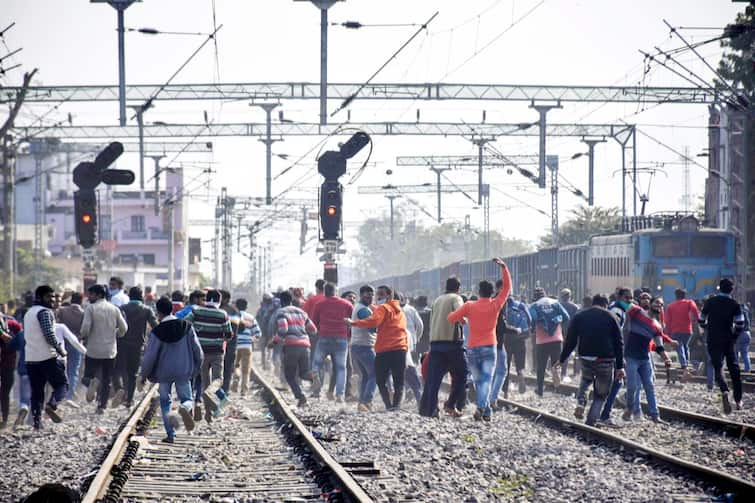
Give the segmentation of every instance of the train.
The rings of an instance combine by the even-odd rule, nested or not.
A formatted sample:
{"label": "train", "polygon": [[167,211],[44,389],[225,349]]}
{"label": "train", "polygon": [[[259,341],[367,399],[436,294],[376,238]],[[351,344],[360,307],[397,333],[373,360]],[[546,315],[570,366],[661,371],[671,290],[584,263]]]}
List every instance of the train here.
{"label": "train", "polygon": [[[660,296],[667,302],[673,301],[676,288],[686,289],[689,298],[700,299],[716,292],[718,281],[724,277],[736,278],[737,271],[735,235],[730,231],[702,227],[699,220],[691,215],[672,214],[630,218],[621,224],[622,231],[592,236],[584,244],[547,248],[526,254],[504,257],[512,276],[513,294],[529,301],[535,287],[542,287],[550,295],[556,295],[562,288],[569,288],[577,301],[597,293],[611,294],[618,286],[650,289],[655,296]],[[469,262],[455,262],[442,267],[418,270],[409,274],[372,279],[368,283],[376,286],[384,284],[411,297],[425,295],[431,300],[442,293],[447,277],[456,276],[461,280],[462,292],[475,293],[480,280],[500,278],[498,267],[489,259]],[[358,291],[360,284],[345,286],[344,289]]]}

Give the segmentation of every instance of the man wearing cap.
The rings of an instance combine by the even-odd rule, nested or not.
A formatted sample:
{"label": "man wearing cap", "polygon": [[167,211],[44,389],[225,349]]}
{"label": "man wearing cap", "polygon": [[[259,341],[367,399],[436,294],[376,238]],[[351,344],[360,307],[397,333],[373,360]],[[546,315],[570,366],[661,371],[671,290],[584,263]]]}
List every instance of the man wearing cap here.
{"label": "man wearing cap", "polygon": [[[562,328],[563,334],[567,334],[570,321],[581,307],[571,301],[572,293],[570,289],[565,288],[560,291],[559,299],[561,305],[570,317],[562,322]],[[566,361],[562,363],[561,370],[561,380],[566,383],[570,380],[568,376],[568,356]],[[578,358],[575,362],[575,367],[574,376],[577,372],[576,366],[577,367],[579,361]]]}
{"label": "man wearing cap", "polygon": [[708,299],[702,308],[699,319],[700,326],[708,330],[707,347],[713,366],[715,379],[721,391],[723,409],[726,414],[730,413],[732,409],[729,399],[729,389],[722,373],[723,362],[725,358],[732,382],[734,398],[737,410],[742,410],[742,389],[741,376],[734,348],[734,344],[738,336],[744,330],[744,315],[739,304],[732,296],[734,285],[732,280],[725,278],[719,282],[719,294]]}

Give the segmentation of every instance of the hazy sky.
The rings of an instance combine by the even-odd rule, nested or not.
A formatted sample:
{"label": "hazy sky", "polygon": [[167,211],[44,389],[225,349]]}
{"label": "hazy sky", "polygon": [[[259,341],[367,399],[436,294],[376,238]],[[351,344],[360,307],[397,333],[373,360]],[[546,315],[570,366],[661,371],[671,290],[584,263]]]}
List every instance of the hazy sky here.
{"label": "hazy sky", "polygon": [[[415,82],[605,85],[688,85],[656,64],[646,75],[640,50],[651,51],[655,45],[668,50],[682,45],[670,36],[663,19],[676,26],[712,29],[681,31],[692,42],[715,37],[743,5],[722,0],[638,0],[630,3],[611,0],[504,0],[466,1],[346,0],[330,9],[331,22],[351,20],[375,24],[423,23],[437,10],[440,15],[374,81]],[[319,11],[309,3],[289,0],[144,0],[126,10],[126,27],[207,33],[213,30],[213,2],[217,25],[223,24],[215,47],[209,43],[175,80],[182,83],[319,81]],[[116,16],[113,8],[83,0],[3,0],[0,24],[17,23],[4,37],[9,48],[24,47],[14,61],[40,69],[37,81],[44,84],[113,84],[117,82]],[[643,131],[680,152],[685,146],[700,165],[690,164],[691,197],[703,195],[706,159],[694,157],[707,145],[705,105],[670,105],[655,106],[571,103],[548,114],[551,123],[635,123]],[[387,202],[382,196],[356,196],[357,185],[424,183],[435,180],[433,174],[422,168],[395,168],[396,155],[473,154],[477,148],[463,138],[375,137],[372,164],[357,183],[346,187],[347,248],[353,248],[357,221],[387,209]],[[419,108],[423,120],[479,122],[484,109],[489,122],[532,122],[537,116],[524,102],[355,102],[350,108],[353,121],[413,121]],[[330,82],[363,82],[418,28],[413,26],[354,29],[330,27],[329,74]],[[550,192],[521,186],[523,178],[490,169],[484,176],[493,185],[491,226],[506,235],[535,241],[550,228],[550,219],[506,196],[511,195],[549,213]],[[216,139],[213,156],[185,156],[184,162],[214,161],[209,187],[196,193],[214,196],[224,185],[235,195],[264,195],[264,146],[255,138]],[[162,84],[203,41],[203,36],[126,34],[127,83]],[[683,169],[677,154],[638,134],[638,160],[641,167],[662,163],[655,177],[641,175],[638,190],[649,195],[648,212],[682,209]],[[158,102],[145,121],[202,123],[204,110],[214,122],[263,122],[264,112],[248,103]],[[278,244],[274,285],[305,281],[309,284],[321,270],[314,251],[298,258],[298,224],[285,225],[261,238]],[[597,146],[596,205],[620,205],[620,148],[614,140]],[[560,156],[563,178],[583,190],[587,188],[587,158],[570,161],[572,154],[587,150],[578,138],[551,138],[547,153]],[[117,124],[117,103],[87,105],[66,103],[45,117],[52,123],[72,112],[76,124]],[[274,152],[289,155],[289,161],[274,157],[273,174],[279,173],[319,142],[319,137],[289,138],[273,147]],[[275,181],[274,195],[303,179],[304,186],[320,185],[313,163],[315,153]],[[444,219],[461,222],[467,214],[481,227],[482,215],[461,194],[445,197]],[[287,118],[308,122],[318,121],[318,102],[285,102],[281,108]],[[502,138],[494,146],[505,154],[535,154],[538,138]],[[559,213],[562,223],[581,200],[562,190]],[[713,76],[693,54],[686,52],[679,59],[708,80]],[[411,205],[400,205],[405,216],[427,226],[434,223]],[[458,170],[447,175],[456,183],[476,183],[475,172]],[[718,43],[703,46],[699,51],[715,66],[721,53]],[[211,218],[211,207],[192,201],[190,218]],[[432,214],[436,213],[434,194],[414,198]],[[235,257],[235,279],[246,275],[245,258]],[[0,84],[19,84],[21,71],[14,70]],[[118,167],[137,167],[135,156],[124,156]],[[194,163],[187,170],[187,179],[200,175]],[[28,124],[34,117],[25,112],[16,123]],[[342,138],[331,138],[325,148],[333,148]],[[38,116],[50,107],[33,107]],[[197,228],[192,235],[208,235]]]}

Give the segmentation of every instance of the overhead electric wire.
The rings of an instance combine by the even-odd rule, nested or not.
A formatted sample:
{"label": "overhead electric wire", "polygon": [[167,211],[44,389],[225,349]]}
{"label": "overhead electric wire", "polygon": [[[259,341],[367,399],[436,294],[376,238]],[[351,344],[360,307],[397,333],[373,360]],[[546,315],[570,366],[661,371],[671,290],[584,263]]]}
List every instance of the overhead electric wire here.
{"label": "overhead electric wire", "polygon": [[413,41],[422,31],[427,29],[428,24],[434,20],[440,12],[436,11],[410,38],[395,51],[391,57],[387,60],[362,84],[357,89],[357,90],[344,100],[341,104],[331,115],[331,117],[350,105],[353,100],[357,98],[360,92],[392,61],[401,53],[403,49]]}
{"label": "overhead electric wire", "polygon": [[636,127],[636,131],[654,142],[679,156],[684,160],[686,160],[691,163],[707,172],[708,168],[699,163],[691,157],[687,156],[670,146],[647,133]]}

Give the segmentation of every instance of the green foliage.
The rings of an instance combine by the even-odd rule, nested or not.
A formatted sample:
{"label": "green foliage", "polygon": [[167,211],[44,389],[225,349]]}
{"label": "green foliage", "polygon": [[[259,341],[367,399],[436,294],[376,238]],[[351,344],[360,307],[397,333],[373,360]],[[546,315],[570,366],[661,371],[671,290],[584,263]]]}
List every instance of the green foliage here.
{"label": "green foliage", "polygon": [[[35,275],[35,269],[34,256],[32,251],[19,248],[16,251],[16,262],[15,291],[10,293],[7,281],[0,283],[0,299],[5,300],[18,297],[25,291],[33,291],[38,286],[42,284],[48,284],[56,288],[63,277],[63,273],[60,269],[50,266],[44,260],[38,275]],[[35,283],[35,278],[38,278],[39,284]]]}
{"label": "green foliage", "polygon": [[[420,269],[432,268],[459,260],[479,260],[492,258],[484,256],[484,237],[481,230],[474,228],[465,228],[457,224],[447,223],[430,227],[424,227],[413,221],[406,222],[398,211],[394,221],[394,240],[390,238],[390,218],[385,215],[369,218],[360,227],[358,233],[360,268],[370,277],[410,273]],[[532,245],[528,242],[520,239],[504,238],[499,232],[490,232],[490,256],[507,256],[532,251]]]}
{"label": "green foliage", "polygon": [[[738,14],[734,25],[727,26],[726,31],[730,36],[722,40],[721,44],[725,52],[719,64],[718,70],[722,77],[735,87],[742,87],[751,98],[755,97],[755,5],[751,4],[746,7],[744,12]],[[723,83],[717,82],[717,87],[723,87]]]}
{"label": "green foliage", "polygon": [[[615,231],[616,226],[620,223],[620,210],[617,208],[592,207],[581,205],[575,209],[570,219],[563,223],[559,229],[559,246],[565,246],[585,243],[591,236]],[[540,238],[539,248],[546,248],[554,246],[553,236],[549,234]]]}

